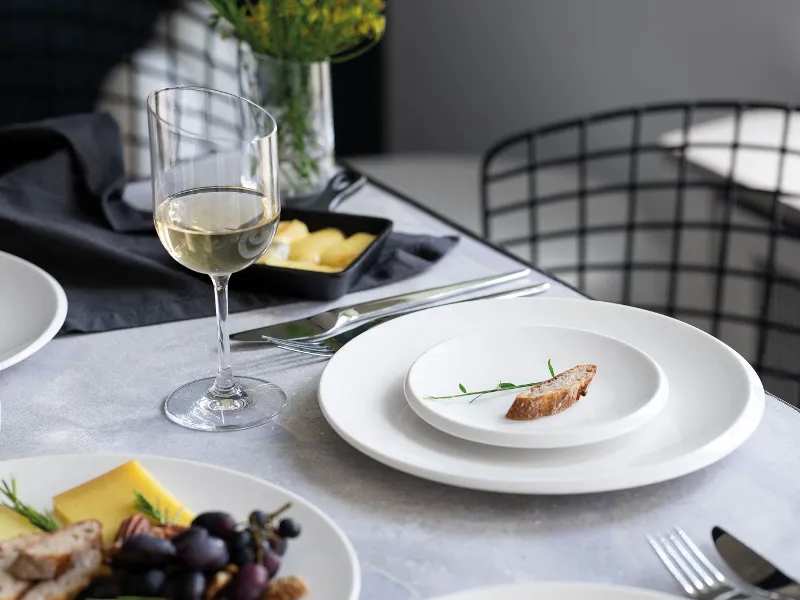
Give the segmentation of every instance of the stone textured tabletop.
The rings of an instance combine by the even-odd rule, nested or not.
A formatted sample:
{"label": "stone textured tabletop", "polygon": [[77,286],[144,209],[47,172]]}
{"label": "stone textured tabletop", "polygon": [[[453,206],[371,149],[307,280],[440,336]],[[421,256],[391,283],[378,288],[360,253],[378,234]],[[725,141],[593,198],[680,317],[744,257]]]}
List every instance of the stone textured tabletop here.
{"label": "stone textured tabletop", "polygon": [[[405,475],[367,458],[341,440],[326,423],[317,405],[316,386],[325,361],[258,345],[234,348],[235,371],[270,378],[287,391],[290,405],[275,423],[246,431],[216,434],[185,430],[169,422],[163,415],[162,398],[179,384],[213,371],[215,346],[213,318],[97,334],[59,338],[28,359],[0,373],[1,430],[0,457],[11,458],[47,454],[99,452],[153,454],[204,461],[255,475],[293,490],[320,506],[346,531],[358,552],[363,572],[362,598],[385,600],[422,598],[472,587],[513,581],[566,580],[618,583],[676,592],[676,588],[645,543],[644,534],[679,524],[710,551],[709,528],[717,523],[731,530],[792,573],[800,573],[795,517],[800,498],[800,412],[769,398],[764,418],[754,436],[730,457],[701,472],[668,483],[616,493],[562,497],[526,497],[461,490]],[[355,295],[347,300],[363,300],[519,268],[519,264],[474,240],[463,239],[453,254],[415,280]],[[399,230],[447,233],[450,228],[371,185],[348,201],[344,209],[390,216]],[[306,303],[231,316],[233,331],[315,312],[321,305]],[[571,290],[556,285],[550,295],[575,296]]]}

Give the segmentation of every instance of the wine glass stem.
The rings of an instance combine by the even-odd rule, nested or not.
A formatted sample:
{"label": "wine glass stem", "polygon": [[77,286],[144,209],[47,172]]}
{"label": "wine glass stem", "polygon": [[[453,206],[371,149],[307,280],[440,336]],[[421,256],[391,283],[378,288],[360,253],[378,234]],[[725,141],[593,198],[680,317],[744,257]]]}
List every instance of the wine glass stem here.
{"label": "wine glass stem", "polygon": [[214,285],[218,336],[218,371],[213,388],[217,392],[225,395],[233,390],[235,384],[231,366],[230,353],[230,346],[228,328],[228,293],[229,275],[210,276]]}

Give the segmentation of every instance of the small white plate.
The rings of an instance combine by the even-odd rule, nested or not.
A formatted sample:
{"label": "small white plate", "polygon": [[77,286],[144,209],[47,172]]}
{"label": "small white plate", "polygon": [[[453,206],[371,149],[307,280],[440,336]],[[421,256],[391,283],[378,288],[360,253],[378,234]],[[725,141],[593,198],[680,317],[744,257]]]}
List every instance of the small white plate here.
{"label": "small white plate", "polygon": [[[475,442],[498,446],[522,448],[555,448],[584,445],[606,440],[632,431],[657,415],[668,399],[668,382],[662,370],[648,355],[634,347],[611,337],[579,329],[547,326],[531,326],[496,330],[486,330],[455,337],[428,350],[415,361],[408,372],[405,388],[407,400],[414,412],[431,425],[451,435]],[[460,394],[459,383],[469,391],[494,389],[500,382],[519,384],[549,380],[548,359],[557,374],[579,364],[597,365],[597,374],[589,387],[588,394],[562,413],[530,421],[515,421],[504,418],[520,389],[452,399],[430,399],[426,397]]]}
{"label": "small white plate", "polygon": [[[336,432],[356,448],[383,463],[413,475],[448,484],[489,491],[534,494],[569,494],[611,491],[662,482],[704,468],[732,452],[750,437],[763,415],[765,400],[763,387],[753,368],[731,348],[695,327],[652,312],[621,305],[596,301],[550,298],[471,301],[430,309],[394,319],[363,333],[344,346],[327,364],[318,386],[321,411]],[[469,442],[441,432],[415,415],[403,394],[403,383],[412,362],[433,345],[477,329],[537,326],[575,327],[614,337],[646,352],[663,370],[669,382],[670,397],[659,416],[629,434],[593,445],[551,449],[511,449]]]}
{"label": "small white plate", "polygon": [[636,588],[619,586],[576,583],[521,583],[510,585],[493,587],[470,590],[436,598],[431,600],[584,600],[678,600],[677,596]]}
{"label": "small white plate", "polygon": [[52,505],[52,497],[135,458],[180,501],[196,513],[214,510],[230,512],[237,519],[246,520],[250,512],[257,508],[269,510],[291,501],[292,505],[289,514],[301,525],[302,535],[291,542],[281,565],[279,576],[296,575],[304,579],[311,591],[304,600],[358,600],[360,588],[360,570],[355,552],[346,536],[332,520],[318,508],[298,495],[265,481],[230,470],[195,462],[159,457],[85,454],[35,457],[0,462],[0,479],[8,481],[14,476],[26,503],[41,509]]}
{"label": "small white plate", "polygon": [[39,350],[56,335],[63,324],[67,314],[67,298],[62,288],[54,278],[41,269],[26,261],[10,254],[0,252],[0,280],[3,284],[0,288],[0,370],[10,367]]}

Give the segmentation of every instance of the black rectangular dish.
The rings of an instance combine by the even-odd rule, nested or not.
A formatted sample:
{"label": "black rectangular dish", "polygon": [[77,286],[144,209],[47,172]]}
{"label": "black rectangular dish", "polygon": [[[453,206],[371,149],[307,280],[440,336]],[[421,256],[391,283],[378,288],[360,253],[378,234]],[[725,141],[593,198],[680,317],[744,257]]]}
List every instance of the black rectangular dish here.
{"label": "black rectangular dish", "polygon": [[392,230],[392,222],[386,219],[368,216],[331,212],[342,200],[362,187],[366,182],[365,176],[350,170],[344,170],[333,178],[323,192],[305,207],[292,205],[281,210],[281,221],[296,219],[305,222],[310,232],[329,227],[340,229],[347,236],[361,232],[377,236],[370,245],[346,268],[338,272],[331,273],[256,264],[236,274],[239,284],[252,289],[256,288],[278,294],[316,300],[335,300],[346,294],[361,276],[374,265]]}

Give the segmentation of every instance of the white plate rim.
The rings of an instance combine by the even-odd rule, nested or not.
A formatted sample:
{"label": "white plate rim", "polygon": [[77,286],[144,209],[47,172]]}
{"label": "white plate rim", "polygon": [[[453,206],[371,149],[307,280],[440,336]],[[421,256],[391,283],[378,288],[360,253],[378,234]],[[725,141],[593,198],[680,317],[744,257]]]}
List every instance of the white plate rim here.
{"label": "white plate rim", "polygon": [[[622,419],[623,425],[617,424],[616,428],[607,425],[603,430],[584,434],[581,442],[568,441],[561,443],[550,442],[522,441],[523,436],[508,438],[504,444],[478,439],[482,434],[457,432],[448,420],[430,408],[411,391],[409,381],[414,366],[428,353],[443,345],[465,336],[474,335],[478,332],[470,332],[455,336],[434,345],[417,357],[409,369],[404,382],[404,391],[407,402],[415,414],[432,426],[450,435],[472,442],[501,447],[532,449],[548,449],[581,446],[609,440],[631,432],[655,418],[664,407],[668,399],[669,385],[666,375],[660,365],[646,352],[628,343],[608,335],[595,332],[584,328],[546,325],[526,325],[522,327],[546,327],[550,329],[574,330],[610,340],[615,343],[625,346],[642,356],[647,364],[656,372],[659,382],[658,390],[647,403]],[[463,427],[468,431],[472,428],[467,425]]]}
{"label": "white plate rim", "polygon": [[58,332],[66,319],[68,304],[67,297],[63,289],[56,279],[39,267],[28,261],[6,252],[0,251],[0,261],[7,260],[21,264],[40,275],[46,282],[54,294],[56,302],[56,311],[47,327],[31,342],[27,346],[8,358],[0,361],[0,371],[5,369],[27,358],[45,346]]}
{"label": "white plate rim", "polygon": [[288,496],[293,501],[303,505],[314,513],[328,526],[334,531],[344,545],[349,563],[351,567],[351,575],[354,583],[350,595],[342,600],[359,600],[361,588],[361,574],[360,563],[356,552],[349,538],[337,523],[314,503],[283,487],[261,478],[226,467],[193,460],[141,453],[133,454],[99,453],[74,453],[72,454],[46,454],[0,460],[0,471],[5,471],[7,466],[11,464],[38,460],[45,461],[57,458],[65,461],[90,459],[105,460],[118,460],[125,462],[132,460],[138,460],[144,463],[148,461],[190,465],[226,473],[230,475],[247,479],[272,490]]}
{"label": "white plate rim", "polygon": [[679,596],[660,591],[630,586],[607,584],[597,584],[581,582],[531,582],[499,585],[465,590],[431,598],[429,600],[482,600],[485,594],[485,598],[504,598],[511,593],[524,594],[536,599],[539,594],[559,595],[567,593],[578,593],[589,594],[593,593],[618,594],[625,594],[623,600],[679,600]]}
{"label": "white plate rim", "polygon": [[[660,465],[659,475],[655,475],[656,469],[638,468],[637,477],[619,478],[609,477],[589,483],[588,478],[581,482],[570,482],[552,481],[546,487],[539,482],[514,482],[502,479],[477,478],[449,473],[442,474],[439,470],[426,466],[409,465],[379,449],[362,443],[337,422],[325,405],[323,398],[323,386],[337,360],[347,356],[347,345],[330,360],[323,371],[318,388],[318,395],[321,411],[335,432],[355,448],[375,460],[402,472],[432,481],[471,489],[504,493],[553,495],[599,493],[641,487],[671,480],[703,469],[723,458],[741,446],[754,432],[761,420],[765,406],[765,392],[757,375],[751,365],[732,349],[701,330],[683,322],[639,308],[593,300],[565,298],[519,298],[502,300],[504,302],[538,302],[542,300],[575,303],[597,303],[650,314],[658,318],[674,321],[679,326],[689,328],[719,344],[722,351],[729,352],[747,373],[751,384],[751,399],[738,419],[725,434],[711,441],[687,455],[680,456]],[[376,334],[385,324],[377,326],[361,335]],[[460,305],[490,303],[494,300],[477,300]],[[448,305],[428,310],[446,309],[456,305]],[[394,321],[412,316],[417,313],[411,313]]]}

